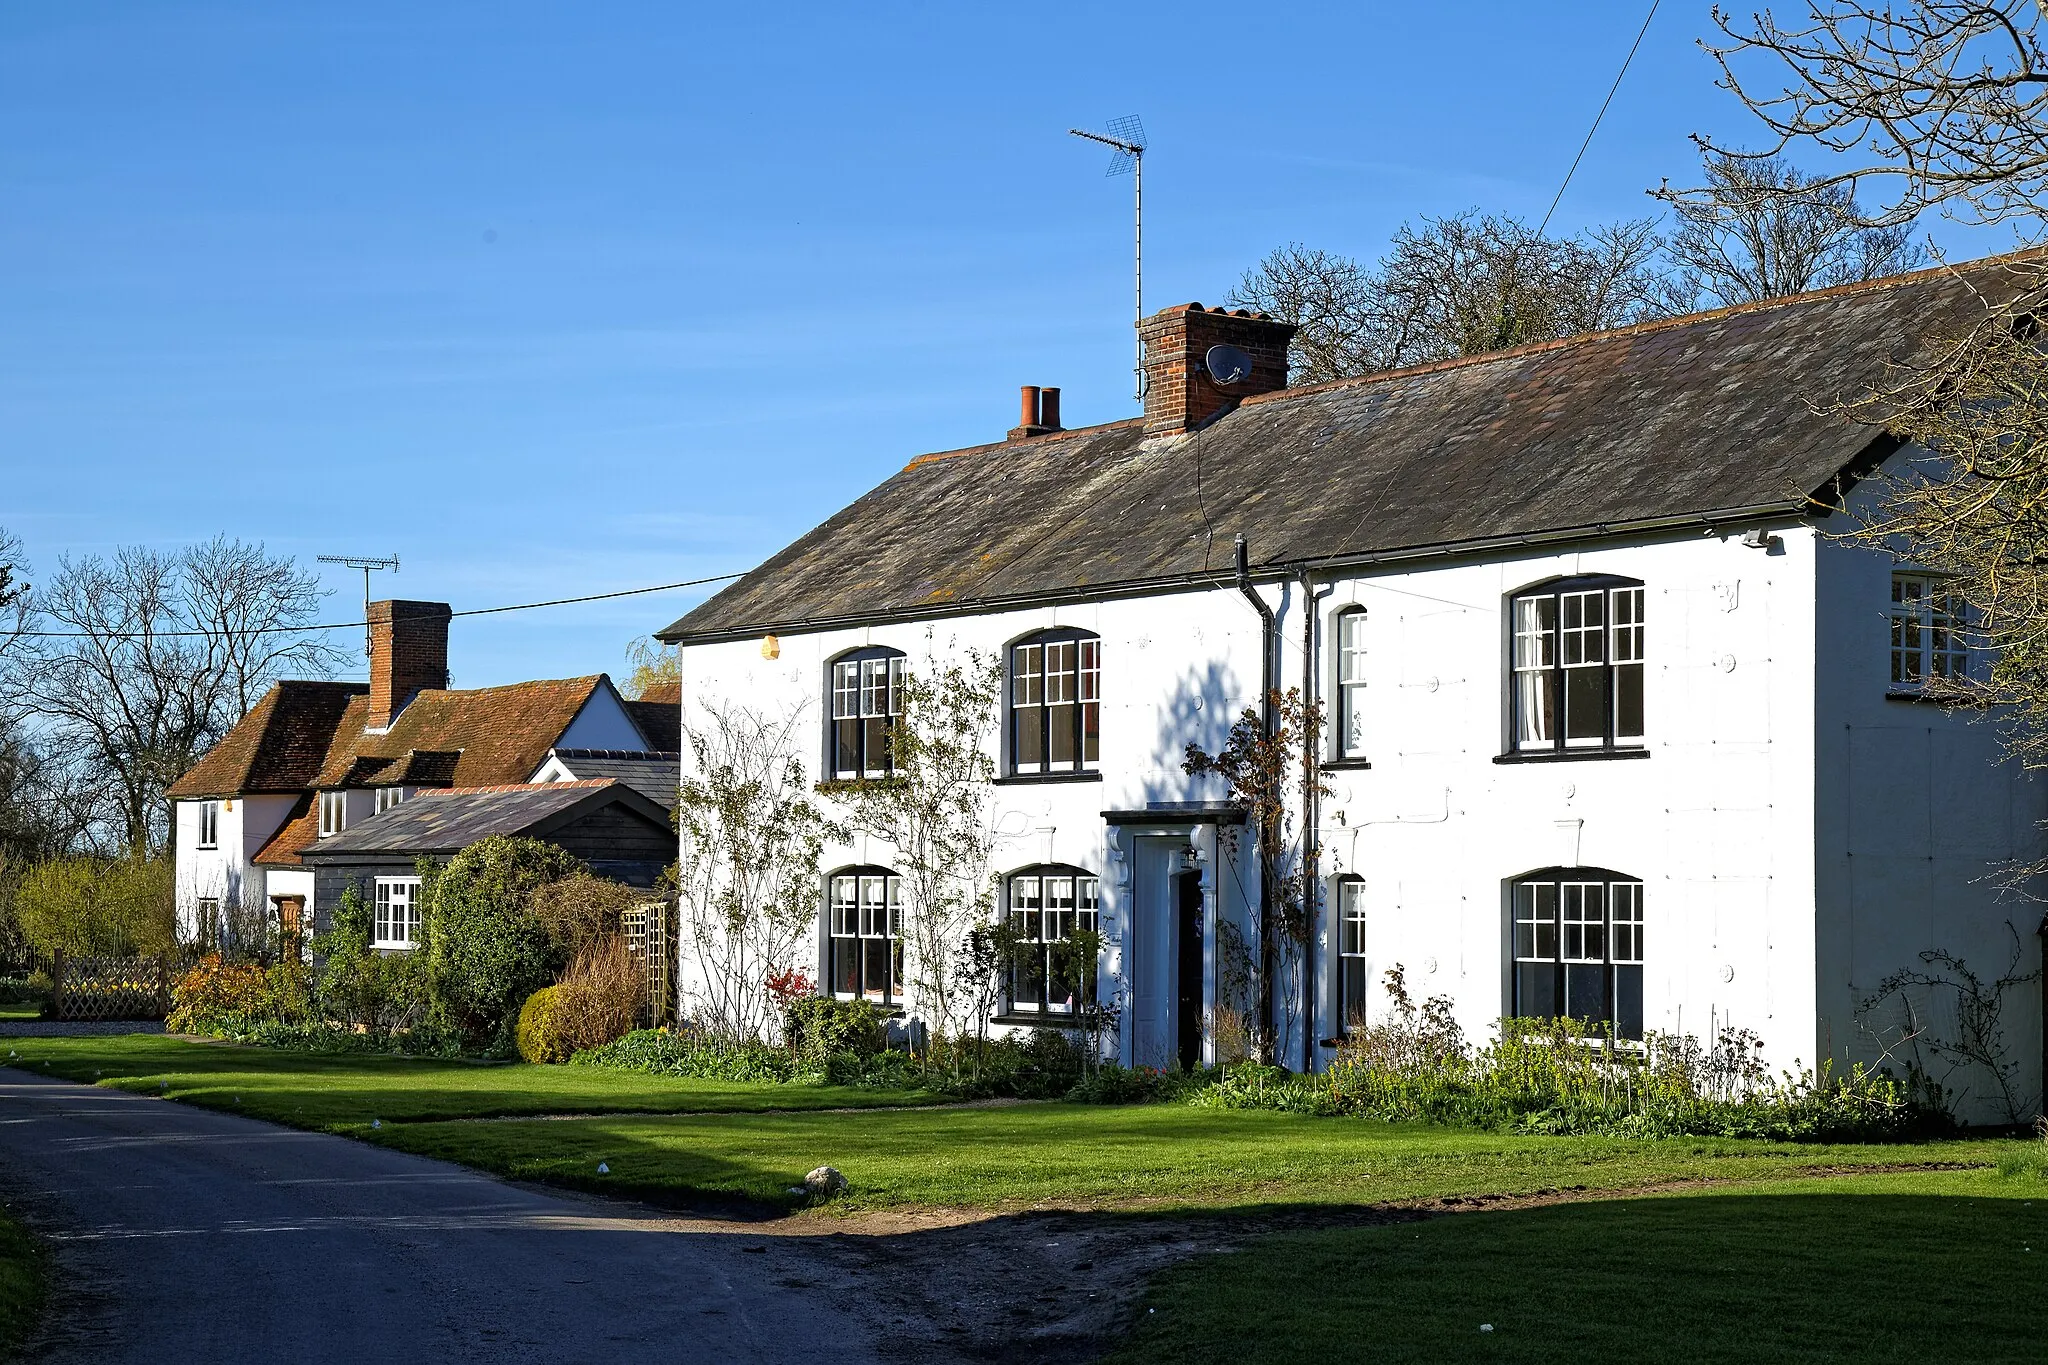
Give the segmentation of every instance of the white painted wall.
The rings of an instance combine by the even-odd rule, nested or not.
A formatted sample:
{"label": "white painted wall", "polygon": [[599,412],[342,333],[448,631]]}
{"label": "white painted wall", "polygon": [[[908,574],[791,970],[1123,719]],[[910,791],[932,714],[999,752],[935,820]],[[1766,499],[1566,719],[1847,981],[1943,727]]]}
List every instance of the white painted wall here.
{"label": "white painted wall", "polygon": [[[1955,954],[1987,982],[2004,975],[2016,945],[2022,974],[2040,966],[2042,906],[2005,888],[1997,870],[2011,861],[2041,858],[2041,822],[2048,817],[2048,788],[2003,758],[1995,720],[1976,710],[1897,699],[1891,692],[1888,615],[1892,562],[1881,554],[1823,540],[1819,548],[1816,718],[1817,1050],[1841,1060],[1872,1060],[1916,1024],[1932,1036],[1955,1037],[1954,994],[1915,989],[1910,1020],[1897,1004],[1867,1013],[1858,1008],[1892,972],[1923,967],[1918,955],[1939,948]],[[2001,1023],[2019,1068],[2017,1088],[2037,1113],[2041,1091],[2042,1022],[2037,982],[2010,990]],[[1991,1122],[2006,1117],[1989,1075],[1968,1069],[1949,1078],[1970,1115]],[[1940,1061],[1908,1045],[1901,1053],[1943,1071]]]}
{"label": "white painted wall", "polygon": [[[1740,527],[1627,545],[1390,569],[1317,582],[1317,695],[1330,697],[1336,666],[1329,617],[1352,604],[1367,610],[1370,768],[1333,771],[1320,822],[1324,872],[1365,878],[1373,974],[1401,962],[1416,996],[1448,995],[1466,1032],[1482,1040],[1509,1004],[1509,881],[1547,865],[1604,866],[1643,880],[1646,903],[1645,1025],[1705,1037],[1727,1025],[1756,1031],[1774,1068],[1845,1054],[1853,996],[1924,948],[1947,942],[1986,966],[2009,914],[1979,880],[1996,860],[2030,852],[2044,811],[2037,788],[1996,764],[1995,736],[1937,708],[1883,700],[1888,569],[1796,526],[1780,526],[1769,550],[1743,546]],[[1239,709],[1257,702],[1259,619],[1233,588],[780,638],[774,660],[753,640],[683,650],[685,697],[804,714],[805,764],[814,773],[822,756],[827,660],[850,648],[889,644],[918,659],[968,646],[991,651],[1036,628],[1077,625],[1103,637],[1105,719],[1101,783],[1000,786],[1001,868],[1056,860],[1099,872],[1106,891],[1105,933],[1117,940],[1130,926],[1129,838],[1104,829],[1102,810],[1222,795],[1181,775],[1180,754],[1190,740],[1214,747]],[[1648,758],[1507,764],[1507,596],[1551,577],[1618,574],[1646,584]],[[1301,586],[1291,583],[1262,590],[1278,609],[1284,686],[1305,683]],[[1249,858],[1212,863],[1224,914],[1242,918],[1257,886]],[[1336,965],[1330,932],[1317,943],[1317,1037],[1334,1032]],[[2038,1022],[2023,1007],[2011,1020],[2016,1051],[2039,1057]],[[858,838],[830,862],[889,864],[892,852]],[[1283,1038],[1283,1057],[1300,1058],[1300,1033]]]}
{"label": "white painted wall", "polygon": [[598,686],[554,745],[558,748],[612,749],[642,751],[647,745],[615,693],[609,686]]}
{"label": "white painted wall", "polygon": [[219,899],[224,905],[239,897],[245,906],[264,906],[269,893],[264,869],[255,865],[252,859],[284,823],[295,799],[287,794],[221,798],[216,830],[217,846],[211,850],[198,848],[201,801],[176,802],[174,825],[177,909],[180,935],[189,938],[197,931],[197,902],[202,898]]}

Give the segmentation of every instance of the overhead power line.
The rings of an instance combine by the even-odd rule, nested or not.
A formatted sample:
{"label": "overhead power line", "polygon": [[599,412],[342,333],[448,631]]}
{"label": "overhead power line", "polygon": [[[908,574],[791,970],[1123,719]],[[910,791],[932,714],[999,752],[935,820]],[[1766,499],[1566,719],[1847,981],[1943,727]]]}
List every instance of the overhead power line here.
{"label": "overhead power line", "polygon": [[[545,601],[452,611],[450,617],[467,617],[570,605],[673,590],[727,581],[743,576],[741,571],[658,585]],[[0,638],[99,639],[180,638],[210,637],[223,632],[195,630],[167,631],[60,632],[54,631],[20,631],[0,632]],[[366,619],[313,625],[285,625],[255,628],[237,633],[251,635],[282,633],[308,633],[366,627],[370,624]]]}
{"label": "overhead power line", "polygon": [[1602,121],[1656,13],[1661,0],[1653,0],[1649,11],[1623,63],[1584,140],[1539,227],[1539,237],[1547,227]]}

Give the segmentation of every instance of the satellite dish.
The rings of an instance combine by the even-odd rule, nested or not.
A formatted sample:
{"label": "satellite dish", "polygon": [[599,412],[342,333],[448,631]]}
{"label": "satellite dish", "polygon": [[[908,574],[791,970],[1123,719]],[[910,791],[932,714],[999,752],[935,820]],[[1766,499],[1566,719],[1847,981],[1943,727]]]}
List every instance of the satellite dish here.
{"label": "satellite dish", "polygon": [[1206,352],[1204,364],[1214,383],[1227,386],[1242,383],[1251,377],[1253,365],[1250,357],[1241,349],[1226,344],[1213,346]]}

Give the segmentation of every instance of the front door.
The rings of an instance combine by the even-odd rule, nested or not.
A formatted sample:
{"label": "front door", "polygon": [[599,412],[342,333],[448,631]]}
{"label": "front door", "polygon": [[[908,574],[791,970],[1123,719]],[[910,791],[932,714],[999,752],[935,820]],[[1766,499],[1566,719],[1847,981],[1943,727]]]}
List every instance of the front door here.
{"label": "front door", "polygon": [[1176,993],[1177,1035],[1177,1059],[1182,1070],[1193,1070],[1201,1065],[1202,1038],[1203,954],[1203,903],[1200,871],[1184,871],[1176,877],[1177,988]]}

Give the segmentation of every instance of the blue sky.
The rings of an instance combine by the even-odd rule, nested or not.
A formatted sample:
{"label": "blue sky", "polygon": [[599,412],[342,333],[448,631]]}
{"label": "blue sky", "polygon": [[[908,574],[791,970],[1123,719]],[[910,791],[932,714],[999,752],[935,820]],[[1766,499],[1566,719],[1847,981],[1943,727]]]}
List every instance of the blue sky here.
{"label": "blue sky", "polygon": [[[24,539],[34,568],[134,541],[169,547],[224,531],[292,554],[399,553],[404,569],[379,592],[477,607],[633,587],[748,567],[920,452],[1001,438],[1021,383],[1060,384],[1068,426],[1130,416],[1129,180],[1104,178],[1105,153],[1064,133],[1136,112],[1147,126],[1147,306],[1222,298],[1245,267],[1287,240],[1374,258],[1402,220],[1472,207],[1541,218],[1642,19],[1643,5],[734,6],[173,4],[9,5],[0,27],[0,520]],[[1708,29],[1705,5],[1666,2],[1556,217],[1561,229],[1653,211],[1644,189],[1693,170],[1692,130],[1742,141],[1751,127],[1693,42]],[[451,659],[458,686],[621,668],[626,643],[674,619],[699,593],[456,621]],[[331,570],[333,620],[354,619],[361,576]],[[1944,232],[1963,255],[2000,247]]]}

